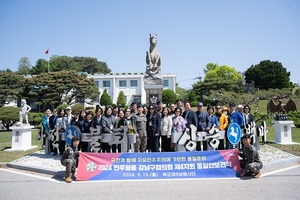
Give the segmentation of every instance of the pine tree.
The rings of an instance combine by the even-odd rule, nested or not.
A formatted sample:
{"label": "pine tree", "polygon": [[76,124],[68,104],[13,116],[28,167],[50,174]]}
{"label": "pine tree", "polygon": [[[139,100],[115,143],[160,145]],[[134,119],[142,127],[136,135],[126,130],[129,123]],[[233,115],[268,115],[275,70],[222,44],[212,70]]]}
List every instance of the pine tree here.
{"label": "pine tree", "polygon": [[100,100],[100,104],[103,106],[105,106],[112,105],[112,101],[109,95],[108,94],[107,90],[106,88],[101,96]]}
{"label": "pine tree", "polygon": [[123,91],[120,91],[117,99],[117,105],[122,106],[120,107],[125,107],[126,103],[126,97]]}

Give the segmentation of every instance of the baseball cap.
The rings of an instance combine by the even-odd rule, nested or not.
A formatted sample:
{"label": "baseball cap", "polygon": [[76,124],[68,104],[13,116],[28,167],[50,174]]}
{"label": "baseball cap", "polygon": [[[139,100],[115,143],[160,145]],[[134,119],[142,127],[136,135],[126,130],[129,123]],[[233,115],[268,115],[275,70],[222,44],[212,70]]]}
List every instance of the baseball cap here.
{"label": "baseball cap", "polygon": [[71,110],[71,107],[69,106],[65,109],[67,110]]}

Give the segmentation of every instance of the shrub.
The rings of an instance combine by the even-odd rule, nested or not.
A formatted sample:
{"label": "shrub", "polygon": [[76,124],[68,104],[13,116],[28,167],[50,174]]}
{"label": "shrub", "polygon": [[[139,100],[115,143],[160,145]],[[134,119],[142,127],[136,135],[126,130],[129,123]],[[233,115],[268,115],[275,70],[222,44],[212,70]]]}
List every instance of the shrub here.
{"label": "shrub", "polygon": [[19,113],[20,109],[17,107],[9,106],[5,106],[0,108],[0,120],[1,120],[4,127],[8,130],[9,130],[9,127],[16,123],[19,119]]}
{"label": "shrub", "polygon": [[78,112],[82,110],[84,110],[84,106],[81,104],[74,104],[72,107],[72,112],[74,113],[75,111],[79,111]]}

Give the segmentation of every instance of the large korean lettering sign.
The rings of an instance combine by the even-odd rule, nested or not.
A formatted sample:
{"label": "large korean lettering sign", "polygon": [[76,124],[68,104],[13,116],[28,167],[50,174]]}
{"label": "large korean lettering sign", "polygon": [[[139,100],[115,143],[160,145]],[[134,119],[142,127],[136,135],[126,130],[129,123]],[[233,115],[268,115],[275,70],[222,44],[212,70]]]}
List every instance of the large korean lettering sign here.
{"label": "large korean lettering sign", "polygon": [[80,153],[77,177],[78,180],[123,180],[146,179],[166,179],[203,178],[223,178],[238,177],[240,173],[240,167],[237,149],[233,149],[229,150],[212,151],[200,152],[195,151],[191,152],[146,153]]}

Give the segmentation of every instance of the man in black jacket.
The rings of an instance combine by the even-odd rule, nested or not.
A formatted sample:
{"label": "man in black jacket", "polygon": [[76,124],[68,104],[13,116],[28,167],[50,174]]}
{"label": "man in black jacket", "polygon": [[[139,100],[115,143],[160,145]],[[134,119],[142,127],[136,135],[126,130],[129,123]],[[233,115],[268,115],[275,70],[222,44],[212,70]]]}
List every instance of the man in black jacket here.
{"label": "man in black jacket", "polygon": [[185,111],[183,113],[182,117],[185,119],[186,123],[186,127],[189,128],[190,128],[191,123],[192,124],[193,124],[196,128],[198,123],[197,121],[197,117],[194,111],[192,109],[191,111],[191,106],[189,102],[185,102],[184,105]]}

